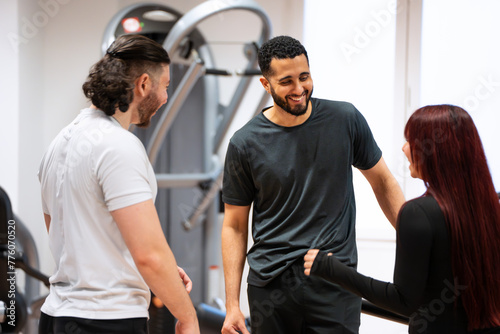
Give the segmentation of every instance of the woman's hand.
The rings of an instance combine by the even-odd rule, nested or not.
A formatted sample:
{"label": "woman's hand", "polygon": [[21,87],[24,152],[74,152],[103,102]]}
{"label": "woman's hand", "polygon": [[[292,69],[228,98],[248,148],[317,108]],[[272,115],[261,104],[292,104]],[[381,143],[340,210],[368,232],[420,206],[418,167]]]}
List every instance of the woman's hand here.
{"label": "woman's hand", "polygon": [[310,249],[304,257],[304,271],[305,275],[309,276],[310,274],[311,269],[315,259],[319,251],[318,249]]}
{"label": "woman's hand", "polygon": [[[319,249],[310,249],[306,255],[304,257],[304,271],[305,275],[309,276],[315,259],[318,253],[319,253]],[[332,253],[328,253],[327,256],[331,256],[333,255]]]}

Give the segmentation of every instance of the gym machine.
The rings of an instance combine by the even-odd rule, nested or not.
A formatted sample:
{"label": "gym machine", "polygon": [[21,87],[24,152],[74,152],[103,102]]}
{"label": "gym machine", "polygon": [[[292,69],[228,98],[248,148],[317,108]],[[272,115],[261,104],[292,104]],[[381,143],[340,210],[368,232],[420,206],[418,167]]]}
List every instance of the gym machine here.
{"label": "gym machine", "polygon": [[[199,314],[211,324],[222,313],[223,305],[218,294],[222,271],[220,247],[221,213],[220,193],[223,165],[219,152],[232,122],[254,77],[261,74],[257,67],[257,51],[259,46],[271,37],[271,25],[269,17],[258,4],[251,0],[210,0],[202,3],[183,15],[170,7],[158,4],[137,4],[124,8],[111,19],[105,31],[101,51],[103,56],[109,46],[118,36],[128,33],[142,34],[162,44],[171,58],[171,90],[167,104],[159,110],[147,129],[133,128],[133,132],[143,141],[156,174],[159,189],[156,201],[157,210],[168,242],[180,266],[184,268],[193,281],[194,286],[191,295],[194,304],[198,306]],[[232,11],[247,12],[260,20],[260,32],[253,41],[243,42],[225,41],[209,42],[198,26],[214,16],[220,19]],[[165,307],[158,308],[152,304],[150,308],[150,333],[173,332],[174,320]],[[218,67],[214,45],[224,43],[232,45],[235,54],[229,55],[242,61],[239,69]],[[229,90],[234,91],[226,106],[220,100],[220,83],[222,76],[237,80]],[[248,119],[264,107],[268,100],[268,94],[263,90],[248,115]],[[206,327],[200,318],[203,333],[210,333]],[[221,24],[221,29],[241,29],[241,27],[229,27]],[[218,323],[213,330],[219,334],[221,327]],[[246,29],[259,29],[258,25]]]}
{"label": "gym machine", "polygon": [[[220,268],[220,244],[219,193],[221,185],[223,163],[217,155],[234,117],[250,84],[253,75],[261,75],[256,66],[256,55],[258,47],[271,37],[271,23],[265,12],[252,0],[211,0],[201,4],[182,16],[177,12],[163,5],[147,4],[130,6],[117,13],[106,30],[102,46],[103,55],[115,38],[125,32],[123,25],[127,19],[142,18],[131,25],[140,27],[140,33],[162,43],[172,59],[171,70],[172,87],[176,90],[170,96],[167,104],[153,119],[150,129],[137,129],[133,131],[143,140],[155,171],[160,191],[157,198],[157,208],[168,240],[180,264],[196,283],[191,296],[197,308],[202,333],[220,333],[225,314],[222,303],[213,292],[214,284],[211,280],[213,268]],[[209,17],[232,10],[250,11],[259,17],[262,23],[260,37],[243,45],[243,51],[248,64],[242,69],[236,70],[216,68],[215,58],[210,43],[206,41],[197,26]],[[237,75],[240,79],[229,104],[224,107],[219,100],[219,86],[216,76]],[[162,333],[168,328],[172,330],[174,323],[168,311],[151,307],[151,333]],[[379,308],[364,299],[362,307],[364,313],[405,324],[409,323],[407,318]],[[262,111],[267,102],[268,94],[264,91],[252,114]],[[155,16],[166,21],[162,23],[147,21]],[[179,215],[175,208],[185,212]],[[193,260],[193,253],[200,255]],[[196,173],[186,173],[187,169]],[[187,245],[188,251],[181,245]]]}
{"label": "gym machine", "polygon": [[[22,329],[23,333],[37,333],[41,306],[46,296],[40,296],[40,281],[48,287],[49,283],[47,276],[38,271],[39,263],[36,245],[29,231],[19,218],[13,213],[9,196],[0,186],[0,333],[19,333]],[[21,281],[24,285],[18,285]]]}

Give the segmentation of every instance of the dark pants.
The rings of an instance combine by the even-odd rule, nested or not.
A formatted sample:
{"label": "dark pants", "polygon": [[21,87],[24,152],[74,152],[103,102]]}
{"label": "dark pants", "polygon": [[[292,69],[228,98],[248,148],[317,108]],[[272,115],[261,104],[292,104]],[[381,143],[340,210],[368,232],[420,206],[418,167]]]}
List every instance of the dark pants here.
{"label": "dark pants", "polygon": [[264,287],[248,285],[248,297],[250,308],[252,334],[296,334],[347,334],[358,333],[360,322],[361,299],[353,294],[332,283],[317,277],[306,276],[303,271],[303,261],[297,261],[289,268]]}
{"label": "dark pants", "polygon": [[42,312],[39,324],[39,334],[148,334],[148,325],[147,318],[111,319],[113,320],[99,320],[71,317],[54,317],[47,315]]}

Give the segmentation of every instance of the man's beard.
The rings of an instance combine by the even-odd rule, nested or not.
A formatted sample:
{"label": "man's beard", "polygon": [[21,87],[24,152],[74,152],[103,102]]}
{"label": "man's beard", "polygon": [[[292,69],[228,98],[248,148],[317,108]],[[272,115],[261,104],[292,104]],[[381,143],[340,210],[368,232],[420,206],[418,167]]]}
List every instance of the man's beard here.
{"label": "man's beard", "polygon": [[139,123],[135,125],[142,128],[149,127],[151,119],[153,115],[161,106],[161,102],[158,97],[157,93],[150,93],[146,98],[139,103],[138,107]]}
{"label": "man's beard", "polygon": [[294,116],[300,116],[305,114],[307,110],[311,96],[312,96],[312,89],[311,92],[307,91],[304,92],[306,97],[305,105],[298,105],[294,108],[291,107],[288,102],[285,96],[285,99],[283,99],[276,94],[272,86],[270,86],[271,95],[273,99],[276,104],[277,105],[286,112]]}

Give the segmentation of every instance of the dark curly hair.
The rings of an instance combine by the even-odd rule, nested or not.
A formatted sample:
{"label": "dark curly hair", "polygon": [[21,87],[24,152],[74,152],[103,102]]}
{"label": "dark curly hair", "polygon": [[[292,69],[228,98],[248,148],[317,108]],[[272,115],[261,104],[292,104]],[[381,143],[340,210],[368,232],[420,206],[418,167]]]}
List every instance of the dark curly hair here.
{"label": "dark curly hair", "polygon": [[307,52],[302,44],[297,40],[289,36],[277,36],[263,43],[258,52],[258,62],[263,76],[267,78],[269,76],[273,74],[270,64],[273,58],[280,59],[294,58],[297,56],[304,54],[309,64]]}
{"label": "dark curly hair", "polygon": [[99,61],[93,65],[86,81],[82,86],[85,96],[91,100],[92,104],[103,111],[110,116],[115,113],[116,108],[123,112],[127,111],[133,98],[134,81],[140,76],[145,73],[149,74],[154,83],[163,65],[170,65],[170,59],[165,49],[158,43],[142,35],[122,35],[115,40],[108,49],[105,56]]}

